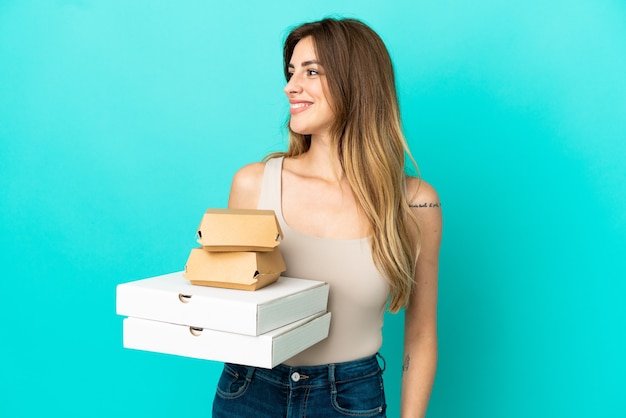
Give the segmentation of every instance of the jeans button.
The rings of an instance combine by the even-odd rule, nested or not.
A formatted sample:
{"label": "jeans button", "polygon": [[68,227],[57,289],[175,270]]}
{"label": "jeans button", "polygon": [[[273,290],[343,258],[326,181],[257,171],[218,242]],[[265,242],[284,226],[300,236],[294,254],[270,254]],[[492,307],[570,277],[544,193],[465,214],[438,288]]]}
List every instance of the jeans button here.
{"label": "jeans button", "polygon": [[297,382],[299,381],[301,376],[300,375],[298,372],[295,372],[291,374],[291,377],[292,381]]}

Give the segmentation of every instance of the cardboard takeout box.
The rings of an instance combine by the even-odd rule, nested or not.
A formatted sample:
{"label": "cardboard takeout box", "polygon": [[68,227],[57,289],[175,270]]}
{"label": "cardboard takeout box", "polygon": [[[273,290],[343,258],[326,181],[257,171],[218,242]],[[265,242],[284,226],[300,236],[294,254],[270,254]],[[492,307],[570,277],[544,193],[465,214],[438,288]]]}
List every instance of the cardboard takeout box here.
{"label": "cardboard takeout box", "polygon": [[255,336],[268,332],[311,315],[327,311],[329,286],[326,282],[286,277],[281,277],[272,285],[253,292],[215,287],[195,286],[183,277],[181,271],[120,284],[116,288],[116,311],[118,315],[241,334]]}
{"label": "cardboard takeout box", "polygon": [[276,248],[270,252],[210,252],[200,248],[195,248],[191,251],[185,267],[184,277],[195,285],[209,286],[245,290],[256,290],[275,282],[286,267],[280,251]]}
{"label": "cardboard takeout box", "polygon": [[123,347],[128,348],[209,360],[235,363],[266,368],[272,368],[327,337],[329,332],[331,313],[318,313],[258,336],[252,336],[200,328],[130,317],[123,320]]}
{"label": "cardboard takeout box", "polygon": [[279,245],[282,234],[278,221],[273,210],[245,209],[207,209],[197,230],[197,241],[208,251],[254,251],[269,252]]}

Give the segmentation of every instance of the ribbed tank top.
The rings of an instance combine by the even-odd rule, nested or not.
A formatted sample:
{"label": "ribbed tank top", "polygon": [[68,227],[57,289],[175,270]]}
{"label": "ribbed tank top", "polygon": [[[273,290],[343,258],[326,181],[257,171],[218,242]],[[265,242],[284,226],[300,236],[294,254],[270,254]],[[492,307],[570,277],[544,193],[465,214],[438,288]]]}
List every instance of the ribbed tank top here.
{"label": "ribbed tank top", "polygon": [[369,238],[355,239],[328,239],[311,236],[290,228],[284,219],[282,212],[282,158],[274,158],[266,162],[258,208],[274,210],[283,232],[283,239],[279,246],[287,267],[284,276],[326,281],[330,286],[329,302],[328,309],[331,313],[330,332],[328,338],[286,361],[288,365],[295,366],[327,364],[352,360],[375,354],[382,346],[382,329],[385,307],[390,288],[387,282],[374,265]]}

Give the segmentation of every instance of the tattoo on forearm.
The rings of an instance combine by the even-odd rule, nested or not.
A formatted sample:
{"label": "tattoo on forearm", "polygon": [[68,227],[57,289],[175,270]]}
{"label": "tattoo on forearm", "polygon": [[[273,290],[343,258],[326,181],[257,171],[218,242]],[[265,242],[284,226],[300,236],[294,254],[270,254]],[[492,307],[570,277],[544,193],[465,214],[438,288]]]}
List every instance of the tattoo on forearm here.
{"label": "tattoo on forearm", "polygon": [[409,207],[414,208],[427,208],[425,207],[432,208],[439,208],[441,207],[441,203],[439,202],[423,202],[425,203],[413,204],[409,204]]}
{"label": "tattoo on forearm", "polygon": [[404,375],[404,372],[408,371],[410,360],[410,356],[408,355],[406,355],[402,365],[402,371]]}

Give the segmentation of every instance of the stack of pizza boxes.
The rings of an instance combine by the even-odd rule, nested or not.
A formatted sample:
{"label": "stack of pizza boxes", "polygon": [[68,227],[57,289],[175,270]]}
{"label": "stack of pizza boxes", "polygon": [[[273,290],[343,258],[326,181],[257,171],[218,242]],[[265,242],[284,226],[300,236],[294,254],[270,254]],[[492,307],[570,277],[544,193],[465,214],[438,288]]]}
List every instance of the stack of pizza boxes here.
{"label": "stack of pizza boxes", "polygon": [[191,250],[184,271],[117,285],[117,313],[126,317],[123,322],[123,347],[196,358],[271,368],[327,337],[330,323],[330,313],[326,311],[329,287],[326,282],[280,276],[286,269],[279,247],[282,234],[274,212],[269,210],[208,209],[204,215],[197,232],[199,247]]}

